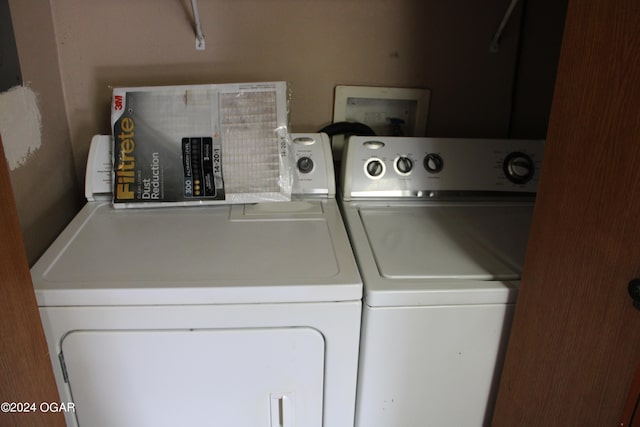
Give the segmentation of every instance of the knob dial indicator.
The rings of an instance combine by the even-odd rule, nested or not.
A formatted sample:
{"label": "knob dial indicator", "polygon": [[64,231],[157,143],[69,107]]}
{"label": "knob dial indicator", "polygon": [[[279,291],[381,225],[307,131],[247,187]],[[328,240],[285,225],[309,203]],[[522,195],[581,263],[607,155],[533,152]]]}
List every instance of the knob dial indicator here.
{"label": "knob dial indicator", "polygon": [[442,158],[439,154],[434,153],[430,153],[425,156],[424,161],[424,166],[426,170],[430,173],[437,173],[441,172],[444,166],[444,162]]}
{"label": "knob dial indicator", "polygon": [[503,163],[503,170],[508,180],[516,184],[524,184],[528,182],[533,178],[535,171],[535,166],[530,156],[521,152],[511,152],[505,159]]}

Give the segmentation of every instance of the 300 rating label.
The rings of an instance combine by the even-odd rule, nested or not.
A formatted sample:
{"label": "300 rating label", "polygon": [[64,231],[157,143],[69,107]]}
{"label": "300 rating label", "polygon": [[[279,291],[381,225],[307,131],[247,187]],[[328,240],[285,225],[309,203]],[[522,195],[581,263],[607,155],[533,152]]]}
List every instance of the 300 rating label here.
{"label": "300 rating label", "polygon": [[33,402],[2,402],[0,405],[0,411],[3,413],[21,413],[42,412],[46,413],[51,412],[75,412],[75,402],[43,402],[39,403]]}

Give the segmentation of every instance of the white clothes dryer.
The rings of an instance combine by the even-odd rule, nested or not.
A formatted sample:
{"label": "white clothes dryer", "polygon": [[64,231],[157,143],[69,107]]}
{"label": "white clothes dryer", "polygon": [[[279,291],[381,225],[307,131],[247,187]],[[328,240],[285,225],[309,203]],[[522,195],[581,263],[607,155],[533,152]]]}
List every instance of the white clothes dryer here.
{"label": "white clothes dryer", "polygon": [[380,137],[350,137],[343,157],[342,210],[364,284],[364,298],[356,418],[357,427],[406,427],[475,427],[489,424],[523,263],[543,147],[543,141]]}
{"label": "white clothes dryer", "polygon": [[[150,209],[113,209],[108,195],[101,201],[94,186],[101,182],[99,152],[104,153],[112,143],[109,137],[95,137],[88,169],[89,201],[32,269],[33,282],[61,400],[76,407],[64,415],[69,426],[109,427],[212,426],[257,427],[353,427],[354,417],[362,286],[336,200],[334,178],[329,141],[325,134],[293,134],[292,150],[298,165],[294,172],[294,198],[291,202]],[[108,159],[102,176],[110,176]]]}

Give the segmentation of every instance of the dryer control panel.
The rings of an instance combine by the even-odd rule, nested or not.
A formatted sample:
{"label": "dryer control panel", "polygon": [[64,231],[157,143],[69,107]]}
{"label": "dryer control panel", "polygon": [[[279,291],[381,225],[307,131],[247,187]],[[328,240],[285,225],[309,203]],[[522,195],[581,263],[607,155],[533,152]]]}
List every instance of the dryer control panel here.
{"label": "dryer control panel", "polygon": [[290,133],[291,143],[292,163],[291,167],[293,176],[292,198],[325,197],[333,198],[335,194],[335,178],[330,140],[326,133]]}
{"label": "dryer control panel", "polygon": [[544,145],[544,140],[435,138],[423,137],[368,137],[354,136],[347,141],[342,158],[342,196],[345,201],[355,198],[428,198],[443,194],[475,192],[502,193],[536,193]]}

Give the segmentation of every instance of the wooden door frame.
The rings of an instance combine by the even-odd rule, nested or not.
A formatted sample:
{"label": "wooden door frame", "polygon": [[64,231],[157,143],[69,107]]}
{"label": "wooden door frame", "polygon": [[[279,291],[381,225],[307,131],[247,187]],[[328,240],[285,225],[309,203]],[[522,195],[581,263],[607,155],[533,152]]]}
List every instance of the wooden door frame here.
{"label": "wooden door frame", "polygon": [[628,282],[640,274],[640,247],[637,243],[640,232],[640,198],[640,170],[637,165],[640,158],[640,54],[640,34],[637,29],[640,18],[640,4],[635,0],[615,0],[601,1],[573,0],[569,2],[539,188],[517,304],[492,424],[496,427],[527,426],[618,426],[640,358],[640,312],[634,308],[627,290]]}
{"label": "wooden door frame", "polygon": [[[0,228],[0,317],[0,391],[0,402],[3,406],[0,415],[0,425],[9,425],[18,427],[39,425],[56,427],[65,425],[63,413],[51,411],[48,403],[60,403],[32,283],[8,169],[0,135]],[[5,402],[14,404],[8,413]]]}

